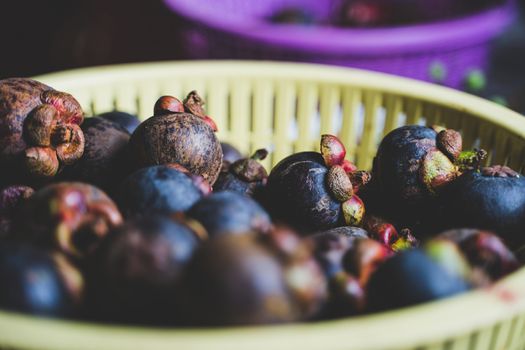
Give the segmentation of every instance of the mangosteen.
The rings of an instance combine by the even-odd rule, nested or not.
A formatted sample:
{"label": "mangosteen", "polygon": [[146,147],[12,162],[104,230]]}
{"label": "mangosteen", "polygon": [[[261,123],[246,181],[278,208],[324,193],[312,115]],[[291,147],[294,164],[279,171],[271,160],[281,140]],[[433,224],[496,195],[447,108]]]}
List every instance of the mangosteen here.
{"label": "mangosteen", "polygon": [[2,182],[10,184],[17,183],[38,183],[52,178],[65,166],[73,164],[80,159],[84,150],[84,135],[79,125],[83,122],[83,112],[78,102],[69,94],[57,91],[48,86],[34,80],[23,78],[0,79],[0,167],[6,170],[2,175]]}
{"label": "mangosteen", "polygon": [[223,154],[223,164],[226,163],[227,167],[231,164],[239,160],[244,158],[244,157],[240,151],[232,145],[228,143],[224,142],[221,142],[221,147]]}
{"label": "mangosteen", "polygon": [[365,292],[357,279],[352,275],[344,271],[340,271],[329,279],[329,297],[323,308],[319,314],[318,319],[323,320],[340,318],[355,315],[363,312],[365,304]]}
{"label": "mangosteen", "polygon": [[436,240],[444,240],[452,242],[457,245],[472,267],[482,270],[493,281],[494,281],[514,271],[519,268],[519,263],[517,259],[510,249],[505,244],[501,238],[491,232],[475,229],[454,229],[442,233],[436,237]]}
{"label": "mangosteen", "polygon": [[214,237],[225,234],[232,234],[237,235],[252,231],[264,233],[269,231],[272,225],[270,217],[266,211],[254,200],[246,196],[230,191],[225,191],[212,194],[199,200],[187,213],[192,218],[201,223],[206,229],[210,237]]}
{"label": "mangosteen", "polygon": [[92,117],[86,119],[82,125],[82,130],[86,138],[84,153],[81,159],[76,163],[64,171],[60,178],[69,181],[77,181],[89,183],[103,189],[108,192],[114,190],[115,186],[122,180],[129,171],[127,159],[127,145],[131,135],[122,127],[116,123],[101,117]]}
{"label": "mangosteen", "polygon": [[472,170],[465,173],[450,185],[440,196],[440,200],[443,207],[446,228],[468,227],[493,231],[500,235],[510,247],[515,249],[525,245],[525,233],[523,229],[525,225],[525,177],[505,166],[493,166],[484,168],[479,171]]}
{"label": "mangosteen", "polygon": [[135,115],[120,111],[115,110],[110,112],[103,113],[98,115],[98,117],[106,119],[119,125],[127,131],[131,135],[140,124],[139,118]]}
{"label": "mangosteen", "polygon": [[412,249],[400,253],[389,259],[380,265],[371,276],[368,282],[366,290],[367,302],[367,311],[374,312],[404,307],[452,296],[467,291],[470,287],[468,283],[458,275],[453,274],[432,259],[420,249]]}
{"label": "mangosteen", "polygon": [[88,304],[95,317],[106,321],[148,324],[174,324],[181,319],[176,307],[180,279],[183,271],[199,244],[199,238],[185,222],[178,222],[162,216],[144,216],[129,221],[109,234],[90,261],[89,276],[90,287]]}
{"label": "mangosteen", "polygon": [[260,244],[249,234],[239,236],[231,235],[223,235],[204,242],[197,251],[187,267],[182,284],[186,296],[180,300],[185,311],[185,320],[194,326],[208,326],[251,325],[290,322],[300,320],[301,313],[298,306],[294,303],[286,283],[285,273],[282,265],[277,258],[271,251]]}
{"label": "mangosteen", "polygon": [[257,161],[263,160],[267,157],[268,153],[265,149],[259,149],[251,157],[238,160],[233,163],[228,165],[223,162],[223,167],[219,176],[213,187],[215,192],[224,191],[232,191],[247,195],[252,196],[263,187],[266,185],[268,175],[263,165]]}
{"label": "mangosteen", "polygon": [[[2,244],[0,248],[0,283],[4,286],[0,290],[0,308],[13,311],[48,317],[73,317],[77,309],[76,301],[69,288],[59,268],[51,255],[45,252],[29,246]],[[76,271],[70,264],[69,266],[70,271]]]}
{"label": "mangosteen", "polygon": [[309,319],[317,315],[324,305],[328,297],[327,280],[320,266],[314,256],[314,246],[312,241],[303,239],[292,228],[282,225],[276,225],[268,233],[259,235],[259,241],[267,247],[275,254],[282,264],[284,271],[285,281],[288,288],[294,301],[298,305],[301,315],[301,319]]}
{"label": "mangosteen", "polygon": [[411,125],[398,128],[389,133],[381,142],[373,164],[371,191],[365,197],[366,203],[375,213],[393,220],[404,227],[414,228],[423,227],[422,231],[429,231],[439,215],[439,207],[436,200],[437,194],[445,188],[463,172],[469,169],[478,167],[480,162],[487,154],[483,151],[462,151],[462,139],[460,134],[453,130],[441,129],[415,125]]}
{"label": "mangosteen", "polygon": [[34,191],[32,188],[20,185],[15,185],[4,188],[0,192],[0,238],[7,238],[10,234],[12,229],[13,221],[17,213],[23,204],[29,197],[33,195]]}
{"label": "mangosteen", "polygon": [[343,160],[346,154],[345,146],[333,135],[323,135],[321,139],[321,153],[311,152],[302,152],[287,157],[277,164],[272,170],[269,177],[265,202],[268,208],[275,217],[296,227],[302,232],[313,232],[345,225],[358,226],[361,222],[365,211],[363,202],[354,192],[354,186],[351,179],[351,171],[356,168],[350,166],[348,161]]}
{"label": "mangosteen", "polygon": [[370,277],[376,269],[388,259],[392,254],[388,248],[382,244],[374,240],[367,238],[359,238],[354,241],[351,247],[347,250],[342,258],[342,265],[345,271],[349,273],[357,279],[361,287],[365,288],[368,282]]}
{"label": "mangosteen", "polygon": [[409,229],[402,229],[399,233],[395,226],[388,221],[378,216],[370,215],[366,215],[363,221],[363,226],[369,233],[370,237],[381,243],[386,247],[396,252],[402,250],[419,246],[419,242]]}
{"label": "mangosteen", "polygon": [[176,98],[168,96],[161,97],[157,102],[154,109],[155,115],[143,122],[135,131],[131,137],[129,147],[130,157],[134,159],[134,163],[137,168],[172,163],[177,163],[185,167],[192,173],[203,177],[211,186],[217,180],[222,164],[222,151],[218,140],[215,134],[216,127],[212,119],[205,115],[202,106],[203,102],[196,93],[192,91],[182,105]]}
{"label": "mangosteen", "polygon": [[309,237],[312,241],[314,246],[314,255],[322,268],[327,278],[331,278],[341,271],[343,271],[342,263],[342,259],[344,255],[352,246],[357,239],[369,237],[367,231],[357,227],[343,226],[337,228],[331,229],[323,232],[317,233]]}
{"label": "mangosteen", "polygon": [[203,194],[189,176],[169,165],[160,165],[141,169],[133,173],[126,178],[119,187],[116,197],[122,212],[128,217],[153,213],[166,214],[172,214],[176,212],[186,211],[202,198]]}
{"label": "mangosteen", "polygon": [[64,182],[49,185],[34,193],[24,204],[14,223],[13,238],[17,240],[30,242],[44,247],[56,249],[71,257],[80,261],[93,252],[109,231],[122,223],[122,216],[113,201],[101,190],[94,186],[82,183]]}

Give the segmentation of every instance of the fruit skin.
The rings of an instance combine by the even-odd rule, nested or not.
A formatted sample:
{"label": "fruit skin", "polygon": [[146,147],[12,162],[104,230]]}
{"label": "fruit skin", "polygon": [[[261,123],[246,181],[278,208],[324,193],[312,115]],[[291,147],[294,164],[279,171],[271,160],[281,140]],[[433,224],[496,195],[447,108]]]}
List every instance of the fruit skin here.
{"label": "fruit skin", "polygon": [[115,110],[115,111],[108,112],[100,114],[97,116],[118,124],[123,128],[131,135],[140,124],[140,121],[136,115],[131,114],[124,112]]}
{"label": "fruit skin", "polygon": [[511,248],[518,248],[525,244],[525,233],[523,229],[525,225],[525,177],[521,176],[513,177],[505,177],[485,175],[481,172],[473,171],[467,171],[449,186],[439,198],[444,211],[445,225],[442,229],[462,227],[469,227],[493,231],[502,237]]}
{"label": "fruit skin", "polygon": [[20,185],[15,185],[4,188],[0,192],[0,238],[7,238],[11,233],[13,222],[14,219],[23,204],[29,197],[33,195],[34,191],[31,187]]}
{"label": "fruit skin", "polygon": [[273,168],[268,178],[266,206],[274,216],[298,228],[302,232],[308,232],[324,230],[344,225],[341,204],[336,198],[329,194],[326,184],[326,177],[328,170],[321,155],[315,152],[300,152],[285,158]]}
{"label": "fruit skin", "polygon": [[31,79],[21,78],[0,79],[0,168],[11,170],[1,175],[3,184],[24,183],[29,184],[48,180],[56,175],[63,166],[75,163],[83,154],[84,138],[79,126],[83,120],[83,113],[79,104],[71,95],[57,91],[46,85]]}
{"label": "fruit skin", "polygon": [[240,159],[230,164],[223,161],[223,166],[218,178],[213,187],[214,191],[218,192],[223,191],[231,191],[250,196],[256,197],[266,184],[268,176],[267,172],[263,165],[259,163],[259,161],[265,159],[268,153],[265,149],[259,149],[249,158]]}
{"label": "fruit skin", "polygon": [[71,258],[82,261],[93,252],[109,231],[122,223],[122,217],[116,205],[103,191],[92,185],[74,182],[62,182],[49,185],[36,192],[25,203],[15,221],[12,238],[16,240],[26,241],[43,247],[57,249]]}
{"label": "fruit skin", "polygon": [[174,113],[153,116],[142,123],[135,131],[131,137],[129,147],[129,154],[134,161],[137,168],[172,163],[177,163],[185,167],[193,174],[200,175],[212,185],[218,177],[222,164],[222,151],[218,140],[213,130],[204,119],[189,113]]}
{"label": "fruit skin", "polygon": [[143,216],[129,221],[124,225],[111,232],[90,261],[89,275],[91,284],[88,305],[94,309],[94,316],[106,321],[148,324],[172,324],[178,322],[180,316],[175,305],[179,288],[178,284],[184,268],[193,255],[199,244],[199,240],[195,234],[184,222],[179,222],[160,216]]}
{"label": "fruit skin", "polygon": [[168,165],[160,165],[141,169],[131,174],[124,180],[120,186],[116,197],[120,207],[126,217],[151,214],[151,213],[168,214],[185,211],[200,200],[204,195],[188,176]]}
{"label": "fruit skin", "polygon": [[81,159],[72,166],[65,170],[64,174],[59,178],[71,181],[76,181],[85,182],[99,187],[110,193],[115,187],[125,176],[129,171],[129,167],[127,159],[127,145],[131,135],[122,127],[116,123],[101,117],[92,117],[86,119],[81,127],[86,139],[84,153]]}
{"label": "fruit skin", "polygon": [[0,308],[40,316],[53,317],[69,317],[74,315],[76,310],[75,300],[70,294],[56,264],[50,254],[29,246],[2,244],[0,248],[0,283],[5,287],[0,289]]}
{"label": "fruit skin", "polygon": [[219,236],[204,243],[197,251],[186,269],[181,285],[184,289],[185,297],[180,299],[185,311],[185,319],[190,325],[203,326],[253,325],[296,321],[300,319],[299,307],[294,303],[286,284],[283,268],[278,260],[267,248],[257,243],[251,235],[245,234],[240,236],[228,235]]}
{"label": "fruit skin", "polygon": [[221,142],[221,147],[223,154],[223,162],[226,163],[226,162],[230,163],[230,164],[235,162],[236,161],[244,158],[241,152],[232,145],[228,143],[224,142]]}
{"label": "fruit skin", "polygon": [[342,265],[345,271],[356,277],[357,280],[362,288],[365,288],[373,272],[392,255],[391,251],[384,245],[372,239],[364,238],[360,238],[355,240],[351,247],[347,250],[342,258]]}
{"label": "fruit skin", "polygon": [[317,260],[323,269],[327,278],[332,278],[338,273],[344,270],[342,266],[342,259],[344,255],[353,245],[356,240],[369,238],[367,231],[357,227],[343,226],[315,234],[309,237],[314,246],[314,254]]}
{"label": "fruit skin", "polygon": [[259,242],[269,249],[276,255],[283,267],[286,285],[294,301],[298,306],[301,315],[301,319],[310,319],[318,314],[323,307],[328,297],[327,280],[320,266],[316,260],[313,254],[314,247],[311,241],[302,239],[294,230],[286,226],[280,225],[275,225],[268,233],[257,236]]}
{"label": "fruit skin", "polygon": [[370,278],[366,290],[368,311],[375,312],[404,307],[447,297],[469,290],[469,285],[457,275],[453,275],[437,263],[432,260],[421,249],[413,249],[398,254],[380,265]]}
{"label": "fruit skin", "polygon": [[250,198],[234,192],[224,191],[203,198],[199,201],[187,212],[188,216],[200,222],[207,229],[210,238],[222,235],[227,235],[231,234],[236,235],[243,234],[250,231],[261,232],[268,232],[271,228],[271,220],[267,212],[256,202]]}
{"label": "fruit skin", "polygon": [[519,268],[519,263],[516,257],[512,252],[505,244],[502,239],[492,232],[475,229],[453,229],[442,233],[435,238],[438,240],[444,240],[455,243],[462,252],[472,267],[479,269],[488,276],[493,281],[503,277]]}
{"label": "fruit skin", "polygon": [[436,139],[437,133],[431,128],[415,125],[411,125],[398,128],[387,134],[380,144],[378,151],[373,163],[372,184],[373,190],[369,190],[370,194],[364,198],[368,207],[379,215],[388,214],[387,218],[392,218],[401,225],[410,227],[414,225],[415,218],[422,218],[430,212],[434,212],[432,195],[420,177],[420,172],[422,161],[428,152],[436,147]]}

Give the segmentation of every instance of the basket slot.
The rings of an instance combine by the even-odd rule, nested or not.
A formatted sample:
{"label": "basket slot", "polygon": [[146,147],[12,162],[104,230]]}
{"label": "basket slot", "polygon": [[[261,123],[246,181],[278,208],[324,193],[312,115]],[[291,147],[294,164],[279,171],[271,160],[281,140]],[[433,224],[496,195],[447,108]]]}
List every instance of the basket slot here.
{"label": "basket slot", "polygon": [[82,89],[78,91],[75,91],[74,95],[75,99],[79,102],[86,116],[93,115],[93,99],[91,94],[86,90]]}
{"label": "basket slot", "polygon": [[493,339],[493,345],[490,349],[508,349],[508,344],[510,340],[512,333],[513,324],[514,324],[512,320],[511,320],[503,322],[504,323],[500,324],[499,331]]}
{"label": "basket slot", "polygon": [[276,85],[274,124],[274,153],[273,164],[279,161],[293,152],[293,149],[290,138],[290,131],[292,130],[295,112],[296,102],[296,96],[295,85],[290,81],[279,81]]}
{"label": "basket slot", "polygon": [[138,109],[138,115],[141,120],[144,120],[152,115],[154,105],[157,100],[161,95],[159,87],[155,82],[151,81],[141,81],[136,84],[139,88]]}
{"label": "basket slot", "polygon": [[320,131],[321,134],[335,134],[336,132],[335,126],[336,122],[334,116],[336,115],[340,105],[340,89],[333,85],[322,85],[320,91],[320,105],[319,109],[321,118]]}
{"label": "basket slot", "polygon": [[356,146],[358,142],[358,129],[357,127],[359,114],[362,104],[362,95],[360,90],[352,87],[342,89],[342,101],[343,121],[340,133],[341,140],[346,147],[347,153],[347,158],[355,162],[356,154]]}
{"label": "basket slot", "polygon": [[250,135],[250,118],[249,118],[251,111],[251,86],[247,80],[237,80],[231,84],[230,103],[230,130],[233,136],[235,134],[235,144],[241,152],[245,154],[249,153]]}
{"label": "basket slot", "polygon": [[521,171],[523,164],[525,156],[525,148],[522,143],[515,137],[509,137],[509,143],[510,149],[508,153],[509,156],[507,160],[509,167],[517,171]]}
{"label": "basket slot", "polygon": [[207,91],[209,91],[207,98],[207,104],[206,109],[207,111],[217,124],[218,130],[217,135],[221,140],[234,143],[230,138],[228,119],[228,86],[227,82],[221,79],[215,79],[210,82]]}
{"label": "basket slot", "polygon": [[401,97],[394,95],[387,95],[385,98],[385,103],[386,113],[385,124],[383,130],[383,136],[384,136],[399,126],[399,117],[402,111],[403,107],[403,100]]}
{"label": "basket slot", "polygon": [[421,101],[416,100],[409,98],[407,98],[406,107],[406,113],[407,117],[406,122],[407,125],[412,125],[419,124],[420,120],[422,116],[423,106],[421,102]]}
{"label": "basket slot", "polygon": [[135,85],[128,83],[123,84],[119,84],[117,87],[116,85],[114,90],[115,94],[115,99],[114,104],[116,109],[120,111],[126,112],[128,113],[137,114],[138,109],[137,102],[137,91]]}
{"label": "basket slot", "polygon": [[114,105],[115,98],[114,93],[114,89],[107,85],[102,85],[93,91],[93,99],[92,103],[93,109],[93,113],[94,115],[102,113],[111,111],[115,109],[115,103]]}
{"label": "basket slot", "polygon": [[360,144],[358,148],[357,163],[356,165],[361,169],[370,169],[372,165],[372,161],[376,148],[376,141],[375,137],[378,123],[377,122],[378,111],[381,106],[382,98],[381,94],[376,92],[366,91],[363,96],[365,113],[364,122],[364,127]]}
{"label": "basket slot", "polygon": [[465,114],[461,115],[461,125],[460,129],[462,133],[463,143],[463,149],[472,149],[475,145],[477,138],[478,140],[479,128],[479,123],[473,118]]}
{"label": "basket slot", "polygon": [[[271,149],[271,140],[273,124],[273,108],[274,94],[273,85],[270,81],[264,80],[259,81],[255,81],[253,86],[252,121],[252,148],[254,149],[264,148]],[[261,163],[269,170],[271,166],[271,153],[270,156]]]}
{"label": "basket slot", "polygon": [[310,82],[305,82],[298,85],[297,113],[298,133],[298,138],[295,144],[295,149],[297,152],[311,150],[313,141],[314,143],[318,137],[315,132],[314,128],[315,122],[314,120],[317,115],[318,97],[319,99],[317,85]]}
{"label": "basket slot", "polygon": [[431,104],[427,104],[425,110],[426,122],[427,126],[438,125],[442,124],[442,114],[443,110],[439,107]]}
{"label": "basket slot", "polygon": [[519,344],[520,344],[520,336],[522,336],[521,329],[522,331],[523,325],[523,318],[517,317],[516,317],[512,319],[512,320],[508,338],[505,349],[517,349]]}
{"label": "basket slot", "polygon": [[[160,91],[160,95],[166,95],[173,96],[177,98],[182,101],[186,96],[184,94],[182,85],[179,80],[175,79],[171,79],[162,82]],[[199,94],[202,92],[198,90]]]}
{"label": "basket slot", "polygon": [[494,345],[499,332],[500,325],[495,325],[494,327],[483,329],[479,331],[477,336],[475,346],[476,344],[475,350],[489,350],[496,349],[492,346]]}
{"label": "basket slot", "polygon": [[476,343],[475,345],[476,340],[475,336],[465,336],[460,338],[459,338],[446,342],[444,348],[447,350],[475,350],[476,348]]}
{"label": "basket slot", "polygon": [[480,124],[479,134],[480,142],[480,148],[485,150],[488,154],[487,155],[486,164],[492,164],[492,160],[494,143],[494,126],[485,122]]}
{"label": "basket slot", "polygon": [[495,145],[493,156],[491,162],[493,164],[500,164],[502,165],[506,163],[508,149],[509,139],[509,134],[503,130],[497,128],[495,136],[496,140]]}

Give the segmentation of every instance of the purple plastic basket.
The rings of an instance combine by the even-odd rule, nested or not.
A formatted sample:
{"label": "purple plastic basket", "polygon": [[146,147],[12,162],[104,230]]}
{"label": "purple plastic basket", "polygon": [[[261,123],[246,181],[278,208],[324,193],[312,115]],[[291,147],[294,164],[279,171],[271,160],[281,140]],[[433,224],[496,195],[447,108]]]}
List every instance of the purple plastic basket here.
{"label": "purple plastic basket", "polygon": [[270,24],[265,19],[279,9],[296,6],[307,9],[325,19],[337,4],[337,0],[184,0],[164,0],[167,6],[182,18],[181,43],[186,57],[194,59],[256,59],[298,61],[330,64],[374,70],[423,80],[431,81],[430,68],[437,62],[445,67],[447,73],[443,84],[453,87],[460,87],[467,73],[473,69],[485,69],[489,59],[490,42],[512,22],[516,11],[512,3],[462,18],[427,24],[388,28],[360,29],[346,29],[331,27],[308,27]]}

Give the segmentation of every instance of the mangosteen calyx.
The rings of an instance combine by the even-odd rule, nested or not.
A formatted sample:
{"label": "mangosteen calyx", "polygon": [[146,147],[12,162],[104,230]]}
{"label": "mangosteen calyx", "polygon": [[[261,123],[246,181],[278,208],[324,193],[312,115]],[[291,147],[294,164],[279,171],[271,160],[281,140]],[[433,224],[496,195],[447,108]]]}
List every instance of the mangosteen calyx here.
{"label": "mangosteen calyx", "polygon": [[268,155],[268,151],[265,149],[260,149],[255,151],[253,155],[249,158],[239,160],[235,162],[230,165],[229,170],[238,177],[244,181],[251,182],[263,181],[264,182],[267,180],[268,174],[265,168],[257,161],[264,160]]}

